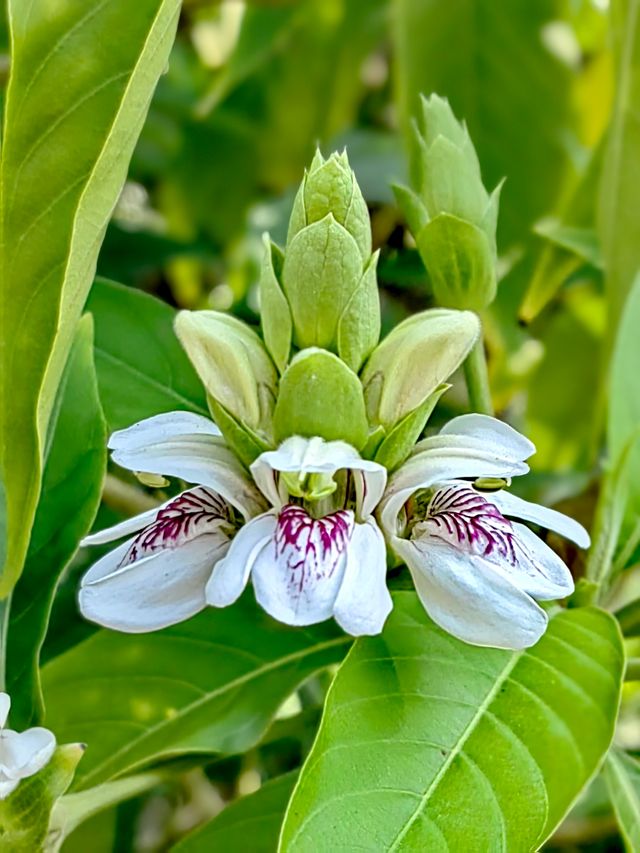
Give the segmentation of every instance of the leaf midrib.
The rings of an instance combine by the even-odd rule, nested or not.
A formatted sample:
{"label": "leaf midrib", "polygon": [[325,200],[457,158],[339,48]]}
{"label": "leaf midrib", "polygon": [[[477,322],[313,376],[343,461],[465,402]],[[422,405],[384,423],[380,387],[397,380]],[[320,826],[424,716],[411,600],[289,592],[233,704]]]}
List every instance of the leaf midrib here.
{"label": "leaf midrib", "polygon": [[[257,680],[270,672],[316,654],[330,648],[351,643],[353,638],[349,636],[342,636],[297,651],[283,657],[273,660],[222,685],[180,709],[170,720],[163,720],[145,731],[144,735],[134,741],[129,742],[119,749],[81,778],[81,790],[87,788],[96,775],[98,780],[109,766],[120,761],[129,753],[136,750],[147,740],[152,738],[156,733],[164,728],[179,727],[191,713],[222,695]],[[143,763],[145,759],[133,760],[132,765],[125,765],[113,775],[118,775]],[[113,777],[109,776],[103,782]]]}
{"label": "leaf midrib", "polygon": [[388,849],[389,853],[399,850],[399,846],[416,821],[424,811],[432,795],[436,790],[455,759],[462,751],[465,744],[480,722],[498,694],[506,680],[510,677],[512,671],[525,652],[521,651],[514,654],[508,661],[493,685],[460,736],[456,743],[418,803],[413,813],[391,844]]}

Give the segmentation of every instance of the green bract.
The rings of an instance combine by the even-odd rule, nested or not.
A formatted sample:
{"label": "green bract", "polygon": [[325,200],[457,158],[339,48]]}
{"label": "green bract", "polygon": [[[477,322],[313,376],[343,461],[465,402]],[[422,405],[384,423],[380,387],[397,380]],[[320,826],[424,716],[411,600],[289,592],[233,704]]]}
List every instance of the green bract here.
{"label": "green bract", "polygon": [[333,154],[327,161],[317,152],[294,201],[284,258],[276,247],[266,241],[260,288],[263,333],[266,345],[280,371],[285,369],[292,341],[297,348],[322,347],[338,355],[356,372],[378,342],[380,331],[380,311],[376,277],[377,254],[371,255],[371,236],[368,210],[345,154]]}
{"label": "green bract", "polygon": [[482,181],[478,159],[466,126],[457,121],[446,99],[433,95],[428,99],[422,98],[422,114],[413,127],[412,176],[413,190],[403,187],[395,187],[396,198],[403,211],[429,275],[435,296],[439,304],[453,308],[481,310],[494,300],[496,288],[496,231],[500,186],[490,195],[486,190]]}

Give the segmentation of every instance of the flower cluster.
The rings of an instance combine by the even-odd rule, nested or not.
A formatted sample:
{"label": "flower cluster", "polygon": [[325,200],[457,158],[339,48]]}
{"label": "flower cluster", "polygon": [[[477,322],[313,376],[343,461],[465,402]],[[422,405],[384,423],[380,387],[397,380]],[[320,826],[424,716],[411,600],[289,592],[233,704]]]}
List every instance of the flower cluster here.
{"label": "flower cluster", "polygon": [[406,562],[424,608],[438,624],[466,642],[517,649],[534,644],[544,631],[548,617],[536,601],[562,598],[574,589],[571,574],[559,557],[522,521],[558,531],[585,548],[589,539],[581,526],[563,515],[517,498],[507,490],[512,477],[526,473],[534,445],[510,427],[493,418],[475,413],[454,418],[435,436],[418,441],[447,380],[474,346],[480,330],[476,316],[468,311],[433,309],[404,320],[380,344],[380,311],[367,208],[344,153],[325,159],[317,154],[295,199],[285,251],[267,241],[260,285],[262,335],[232,317],[210,311],[180,312],[175,330],[207,389],[213,420],[186,412],[162,413],[111,436],[113,462],[134,472],[178,478],[191,486],[157,508],[87,538],[87,545],[125,539],[96,563],[82,579],[79,604],[85,617],[117,630],[133,632],[155,630],[188,618],[206,606],[223,607],[235,602],[251,579],[256,599],[272,617],[291,625],[308,625],[332,617],[351,635],[379,634],[393,605],[386,581],[388,558]]}

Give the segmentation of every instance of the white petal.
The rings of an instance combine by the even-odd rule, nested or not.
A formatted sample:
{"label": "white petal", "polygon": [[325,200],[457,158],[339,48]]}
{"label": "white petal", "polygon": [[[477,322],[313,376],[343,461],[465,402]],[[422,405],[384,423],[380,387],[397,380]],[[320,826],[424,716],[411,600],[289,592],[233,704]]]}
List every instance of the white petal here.
{"label": "white petal", "polygon": [[250,467],[255,481],[261,490],[273,505],[279,508],[286,500],[286,496],[280,493],[273,472],[327,473],[332,474],[341,469],[348,469],[358,473],[356,485],[360,501],[359,514],[364,518],[369,516],[379,501],[385,488],[387,473],[384,467],[372,461],[364,460],[352,446],[342,441],[326,441],[319,437],[309,439],[295,436],[285,440],[276,451],[267,451],[260,455]]}
{"label": "white petal", "polygon": [[276,513],[270,512],[253,519],[241,528],[234,538],[226,555],[216,566],[206,586],[206,600],[209,605],[216,607],[225,607],[236,601],[246,586],[256,555],[260,549],[273,540],[276,524]]}
{"label": "white petal", "polygon": [[273,618],[290,625],[308,625],[323,621],[331,616],[343,578],[349,541],[353,528],[353,512],[341,511],[320,519],[313,519],[300,507],[288,506],[280,513],[274,537],[266,543],[256,555],[252,571],[252,579],[257,601]]}
{"label": "white petal", "polygon": [[386,549],[384,539],[375,521],[371,520],[364,524],[356,524],[348,547],[347,560],[344,576],[334,607],[334,616],[339,625],[348,633],[354,636],[379,634],[382,630],[386,619],[392,608],[392,601],[386,585]]}
{"label": "white petal", "polygon": [[220,436],[221,432],[214,422],[203,416],[181,410],[157,415],[136,423],[125,429],[114,432],[111,436],[108,445],[110,449],[133,450],[151,444],[157,444],[172,440],[178,436],[199,435]]}
{"label": "white petal", "polygon": [[12,781],[4,779],[0,775],[0,800],[3,800],[16,789],[18,785],[20,780],[14,780]]}
{"label": "white petal", "polygon": [[48,763],[56,747],[56,741],[54,735],[47,729],[40,727],[35,727],[20,733],[10,730],[4,730],[0,736],[0,763],[4,773],[9,779],[18,780],[28,777],[36,773]]}
{"label": "white petal", "polygon": [[79,543],[83,546],[94,545],[107,543],[121,538],[136,533],[155,521],[159,510],[170,502],[168,501],[156,508],[146,511],[117,524],[103,530],[88,535]]}
{"label": "white petal", "polygon": [[158,443],[126,448],[119,446],[111,456],[116,463],[131,470],[178,477],[188,482],[206,486],[217,492],[248,518],[264,510],[264,500],[232,452],[222,444],[221,440],[211,435],[178,435]]}
{"label": "white petal", "polygon": [[475,645],[512,649],[522,649],[535,644],[545,631],[548,620],[546,614],[530,597],[478,556],[459,552],[451,546],[433,544],[423,547],[406,540],[394,540],[393,547],[411,570],[417,592],[429,616],[442,628],[462,640]]}
{"label": "white petal", "polygon": [[546,529],[552,530],[570,540],[582,548],[588,548],[590,544],[590,538],[584,527],[573,519],[555,510],[522,499],[508,491],[503,491],[488,493],[484,496],[493,502],[504,515],[514,517],[537,524]]}
{"label": "white petal", "polygon": [[485,451],[482,447],[469,448],[465,443],[465,447],[446,447],[427,449],[411,458],[391,477],[380,507],[380,516],[382,525],[387,535],[392,536],[397,533],[397,518],[400,511],[411,495],[418,490],[459,479],[485,477],[505,478],[527,473],[529,467],[523,462],[518,462],[499,456],[492,450]]}
{"label": "white petal", "polygon": [[216,534],[204,534],[173,549],[161,550],[121,568],[117,567],[132,541],[126,542],[97,562],[83,578],[79,594],[80,609],[85,618],[112,629],[133,633],[157,630],[190,618],[205,606],[205,586],[215,564],[227,551],[228,539]]}
{"label": "white petal", "polygon": [[0,692],[0,729],[4,728],[7,720],[11,704],[11,700],[9,695],[4,692]]}
{"label": "white petal", "polygon": [[528,439],[506,423],[487,415],[473,413],[456,417],[449,421],[440,431],[440,436],[468,436],[482,441],[487,449],[491,449],[501,455],[507,455],[515,461],[524,461],[536,452],[535,445]]}
{"label": "white petal", "polygon": [[520,566],[520,571],[516,577],[515,573],[511,578],[522,590],[537,599],[542,600],[554,600],[565,597],[574,591],[574,582],[570,571],[563,561],[551,548],[526,526],[516,522],[511,523],[517,534],[518,541],[523,545],[531,559],[529,571],[525,573],[526,561],[520,552],[518,561]]}

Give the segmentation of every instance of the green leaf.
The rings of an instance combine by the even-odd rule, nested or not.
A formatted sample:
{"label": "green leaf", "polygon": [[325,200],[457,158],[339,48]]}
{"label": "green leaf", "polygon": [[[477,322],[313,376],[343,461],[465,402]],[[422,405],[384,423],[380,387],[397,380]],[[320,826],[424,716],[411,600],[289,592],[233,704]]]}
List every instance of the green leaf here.
{"label": "green leaf", "polygon": [[285,818],[280,850],[297,851],[352,850],[360,846],[387,851],[404,850],[530,853],[548,837],[597,769],[611,741],[619,703],[624,658],[620,634],[614,619],[603,611],[589,608],[560,612],[552,618],[546,634],[533,649],[516,652],[470,646],[455,639],[431,623],[414,593],[404,592],[395,595],[395,607],[380,637],[357,641],[336,676],[327,698],[324,716],[315,745],[304,766]]}
{"label": "green leaf", "polygon": [[61,574],[77,550],[80,539],[89,532],[100,503],[106,460],[106,429],[100,406],[93,360],[93,324],[90,315],[81,319],[59,391],[59,401],[51,421],[51,438],[45,458],[43,485],[24,570],[13,593],[11,604],[7,657],[7,674],[8,692],[13,696],[12,721],[18,729],[27,727],[43,715],[38,668],[40,650],[46,632],[54,594]]}
{"label": "green leaf", "polygon": [[173,332],[174,310],[159,300],[142,292],[109,281],[98,279],[93,286],[87,305],[95,319],[95,356],[100,396],[110,430],[125,428],[138,421],[159,413],[176,410],[185,410],[208,416],[208,410],[204,388]]}
{"label": "green leaf", "polygon": [[90,746],[76,781],[82,790],[160,758],[198,752],[244,752],[260,738],[279,705],[308,675],[342,659],[351,639],[338,633],[331,623],[306,629],[288,629],[268,618],[247,595],[235,606],[220,610],[210,609],[181,625],[150,634],[126,635],[102,630],[46,665],[43,672],[43,686],[47,711],[46,724],[62,740],[72,733]]}
{"label": "green leaf", "polygon": [[172,853],[208,853],[215,850],[224,851],[246,851],[249,838],[251,853],[273,853],[277,848],[279,834],[283,816],[297,777],[297,772],[290,772],[267,782],[254,793],[235,801],[212,820],[182,840],[172,848]]}
{"label": "green leaf", "polygon": [[614,0],[611,4],[611,17],[616,73],[616,96],[604,154],[598,213],[598,227],[605,267],[605,281],[609,307],[608,329],[613,335],[622,316],[623,308],[640,265],[640,220],[637,215],[637,199],[640,186],[640,124],[637,119],[640,105],[640,0]]}
{"label": "green leaf", "polygon": [[[563,17],[561,0],[539,0],[535,4],[520,0],[501,4],[488,0],[453,0],[445,4],[424,0],[395,0],[395,65],[400,119],[409,148],[410,118],[419,114],[419,94],[437,93],[448,98],[456,116],[466,121],[479,157],[485,186],[494,186],[506,175],[507,179],[501,199],[500,235],[504,244],[526,237],[532,222],[549,211],[557,197],[568,161],[563,135],[572,126],[571,73],[564,63],[549,51],[540,36],[546,25]],[[514,85],[513,68],[518,67],[518,85]]]}
{"label": "green leaf", "polygon": [[279,442],[292,435],[308,437],[320,436],[327,440],[344,440],[360,450],[367,441],[368,429],[362,386],[356,374],[336,356],[323,349],[310,348],[296,354],[282,378],[274,414],[275,439]]}
{"label": "green leaf", "polygon": [[[610,380],[610,401],[608,414],[607,433],[609,453],[613,463],[617,462],[640,427],[640,387],[635,379],[640,361],[640,337],[637,332],[640,327],[640,275],[638,275],[630,293],[618,331],[612,357]],[[636,442],[628,457],[626,472],[629,490],[627,509],[625,515],[625,528],[632,525],[640,512],[640,443]]]}
{"label": "green leaf", "polygon": [[90,286],[102,237],[126,175],[128,164],[157,81],[166,64],[180,8],[179,0],[140,0],[134,7],[126,0],[92,3],[8,0],[12,39],[11,76],[6,100],[0,184],[0,243],[2,247],[0,337],[4,343],[0,359],[0,454],[7,512],[6,554],[1,554],[0,597],[7,595],[22,570],[40,487],[43,446],[53,402],[79,317]]}
{"label": "green leaf", "polygon": [[618,824],[624,839],[627,850],[631,853],[640,849],[640,761],[621,750],[613,747],[608,756],[604,768],[604,775],[617,818]]}

